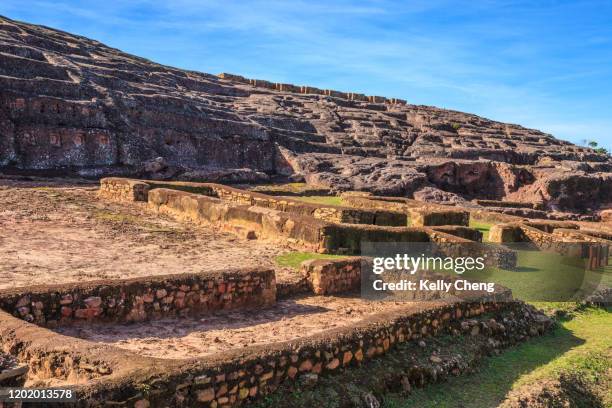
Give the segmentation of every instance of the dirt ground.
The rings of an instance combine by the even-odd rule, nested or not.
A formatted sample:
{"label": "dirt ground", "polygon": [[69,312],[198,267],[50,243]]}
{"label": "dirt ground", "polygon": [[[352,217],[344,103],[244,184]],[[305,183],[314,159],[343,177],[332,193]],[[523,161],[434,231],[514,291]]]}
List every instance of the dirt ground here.
{"label": "dirt ground", "polygon": [[346,326],[357,322],[372,314],[396,309],[409,307],[410,303],[381,301],[369,301],[357,297],[319,296],[306,296],[279,301],[273,308],[247,311],[226,312],[199,318],[169,318],[150,322],[131,324],[78,326],[56,329],[59,333],[69,336],[78,337],[89,341],[107,344],[129,350],[147,356],[168,359],[185,359],[205,356],[232,349],[292,340],[308,336],[330,329]]}
{"label": "dirt ground", "polygon": [[277,280],[294,279],[296,272],[290,269],[276,267],[274,257],[292,249],[275,243],[239,239],[232,234],[200,226],[193,226],[149,211],[144,203],[116,203],[96,198],[97,184],[80,184],[68,181],[29,181],[0,178],[0,289],[38,284],[55,284],[78,281],[195,272],[253,266],[274,267],[277,271]]}

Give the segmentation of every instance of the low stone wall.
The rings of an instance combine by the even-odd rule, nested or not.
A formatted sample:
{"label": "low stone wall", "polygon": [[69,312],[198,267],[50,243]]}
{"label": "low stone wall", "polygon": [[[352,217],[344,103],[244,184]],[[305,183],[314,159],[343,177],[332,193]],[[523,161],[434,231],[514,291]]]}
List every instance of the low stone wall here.
{"label": "low stone wall", "polygon": [[[139,408],[161,406],[184,407],[201,406],[206,407],[243,406],[275,391],[283,383],[298,381],[308,375],[327,375],[352,366],[357,366],[386,354],[400,344],[433,336],[461,333],[496,335],[502,341],[515,323],[505,328],[497,323],[503,321],[506,326],[506,317],[520,320],[519,333],[522,338],[543,333],[550,325],[550,320],[542,320],[520,302],[513,301],[509,291],[499,288],[494,294],[455,300],[411,303],[400,309],[369,316],[356,324],[330,330],[300,339],[232,350],[199,359],[164,360],[145,357],[129,351],[60,335],[0,311],[0,350],[9,350],[23,362],[27,362],[36,377],[43,379],[66,380],[66,384],[78,394],[80,407],[93,407],[111,405]],[[482,323],[472,320],[484,314],[488,313]],[[49,407],[61,407],[65,405],[49,403]]]}
{"label": "low stone wall", "polygon": [[[610,240],[601,236],[593,235],[593,230],[587,230],[587,231],[575,229],[557,228],[552,233],[552,234],[560,237],[566,241],[572,241],[576,242],[583,241],[600,243],[608,245],[612,245],[612,240]],[[603,236],[608,236],[607,234],[603,234]]]}
{"label": "low stone wall", "polygon": [[301,217],[297,215],[259,207],[229,203],[217,198],[161,188],[153,190],[149,193],[149,206],[156,211],[172,215],[179,219],[216,225],[227,230],[243,234],[250,238],[283,239],[304,248],[314,251],[320,251],[324,250],[323,241],[323,229],[329,224],[311,217]]}
{"label": "low stone wall", "polygon": [[281,185],[257,185],[259,186],[248,185],[244,186],[244,189],[252,192],[264,194],[270,196],[294,196],[298,197],[321,196],[335,196],[332,193],[330,188],[306,184],[301,185],[287,184]]}
{"label": "low stone wall", "polygon": [[518,208],[535,209],[539,209],[536,204],[531,203],[512,201],[488,200],[477,199],[472,201],[477,204],[486,207],[499,207]]}
{"label": "low stone wall", "polygon": [[220,198],[224,201],[237,204],[262,207],[295,214],[301,216],[308,216],[328,222],[341,223],[368,224],[386,226],[407,226],[408,220],[406,213],[380,210],[365,210],[339,206],[308,203],[288,198],[282,198],[213,183],[178,182],[143,180],[136,180],[117,178],[106,178],[101,180],[100,193],[102,197],[117,199],[114,194],[108,194],[109,191],[117,191],[119,198],[123,201],[147,201],[148,192],[154,189],[164,188],[171,189]]}
{"label": "low stone wall", "polygon": [[349,192],[342,195],[343,200],[352,207],[367,209],[375,209],[400,212],[406,213],[411,209],[426,206],[425,203],[405,198],[372,196],[371,194],[362,194],[362,192]]}
{"label": "low stone wall", "polygon": [[446,226],[436,226],[431,228],[432,230],[437,231],[467,239],[472,241],[482,242],[483,234],[479,231],[473,228],[463,226],[451,225]]}
{"label": "low stone wall", "polygon": [[[540,250],[554,252],[564,255],[587,259],[587,268],[596,269],[608,265],[610,241],[590,236],[581,232],[575,224],[564,222],[544,222],[540,223],[529,222],[525,223],[498,224],[491,227],[489,234],[490,241],[500,243],[525,242],[530,243]],[[563,226],[570,228],[559,228]]]}
{"label": "low stone wall", "polygon": [[612,232],[608,230],[599,229],[587,228],[580,228],[580,233],[585,234],[589,236],[610,241],[612,241]]}
{"label": "low stone wall", "polygon": [[526,239],[518,223],[512,223],[510,224],[496,224],[492,226],[489,231],[489,241],[496,243],[507,243],[522,242]]}
{"label": "low stone wall", "polygon": [[425,228],[403,227],[382,227],[370,225],[344,224],[328,224],[322,231],[322,252],[352,255],[356,255],[360,254],[361,242],[431,242],[430,234],[433,232]]}
{"label": "low stone wall", "polygon": [[473,220],[488,223],[509,223],[526,221],[525,217],[501,213],[492,211],[489,209],[485,210],[479,209],[470,210],[470,216],[471,220]]}
{"label": "low stone wall", "polygon": [[301,264],[301,274],[306,278],[312,291],[318,295],[324,295],[354,291],[359,289],[361,285],[361,274],[362,262],[366,262],[368,258],[355,257],[345,259],[335,260],[315,259],[306,261]]}
{"label": "low stone wall", "polygon": [[179,218],[216,224],[228,229],[242,229],[252,232],[255,237],[274,239],[283,239],[311,250],[326,253],[359,254],[362,241],[381,242],[429,242],[429,230],[406,227],[389,227],[359,224],[334,224],[310,217],[261,207],[236,204],[210,197],[174,190],[159,188],[149,192],[149,204],[154,210],[173,215]]}
{"label": "low stone wall", "polygon": [[[143,357],[130,352],[59,335],[26,323],[20,324],[0,311],[0,347],[18,349],[20,358],[27,360],[35,355],[39,362],[30,361],[40,375],[54,371],[61,375],[68,370],[82,371],[92,366],[100,371],[89,380],[88,385],[71,385],[80,397],[80,406],[91,407],[103,404],[131,407],[160,406],[186,407],[199,406],[208,407],[241,406],[274,392],[282,383],[296,381],[308,374],[327,375],[346,367],[357,366],[386,354],[400,344],[455,331],[462,332],[462,318],[475,318],[485,313],[522,316],[522,304],[512,301],[509,292],[503,291],[485,298],[452,303],[441,301],[419,303],[394,312],[373,315],[354,325],[330,330],[302,339],[232,350],[197,360],[162,360]],[[533,335],[544,331],[546,327],[537,327]],[[484,325],[477,330],[488,330]]]}
{"label": "low stone wall", "polygon": [[217,184],[210,184],[217,196],[225,201],[248,205],[253,205],[285,212],[292,213],[303,216],[309,216],[325,221],[337,223],[366,224],[386,226],[407,226],[407,216],[405,213],[379,210],[364,210],[347,207],[307,203],[297,200],[276,197]]}
{"label": "low stone wall", "polygon": [[100,180],[99,195],[104,198],[119,201],[147,201],[148,192],[150,188],[149,184],[136,180],[120,178],[104,178]]}
{"label": "low stone wall", "polygon": [[[337,372],[347,367],[358,366],[384,355],[403,343],[462,329],[460,319],[467,317],[474,318],[484,313],[510,313],[515,309],[517,314],[520,309],[516,303],[477,302],[436,307],[432,310],[418,309],[402,316],[390,314],[373,317],[356,326],[331,331],[296,341],[270,345],[245,353],[226,353],[223,361],[218,360],[183,366],[183,372],[171,371],[165,376],[156,380],[155,392],[142,397],[153,406],[163,405],[216,407],[223,406],[241,406],[275,391],[281,383],[295,381],[307,375],[326,375]],[[533,334],[537,335],[545,330],[544,326],[535,329]],[[106,401],[116,401],[110,397],[119,395],[106,393]],[[473,331],[484,329],[479,327]]]}
{"label": "low stone wall", "polygon": [[26,321],[42,326],[53,327],[80,323],[103,322],[125,322],[142,321],[170,316],[197,314],[204,314],[220,310],[264,307],[273,305],[276,301],[275,271],[256,268],[209,273],[161,276],[123,280],[99,281],[53,286],[46,286],[23,289],[0,291],[0,309]]}
{"label": "low stone wall", "polygon": [[410,209],[410,218],[412,226],[445,226],[450,225],[467,226],[469,225],[470,215],[468,211],[434,209],[424,208]]}
{"label": "low stone wall", "polygon": [[586,245],[583,250],[583,256],[588,259],[587,264],[589,269],[593,270],[601,267],[605,267],[609,265],[610,248],[612,245],[612,241],[583,233],[581,230],[557,228],[553,231],[553,235],[558,236],[563,240],[569,242],[587,242],[592,244]]}
{"label": "low stone wall", "polygon": [[[402,212],[410,214],[414,209],[421,209],[427,211],[440,211],[444,212],[450,209],[448,206],[423,202],[407,198],[393,197],[385,197],[373,196],[370,194],[361,194],[361,192],[349,192],[341,194],[343,199],[348,205],[358,208],[371,209],[378,209],[391,211]],[[469,209],[469,218],[483,222],[496,223],[504,223],[525,221],[525,217],[521,217],[517,216],[499,213],[493,211],[481,209]],[[410,222],[410,225],[416,225]]]}
{"label": "low stone wall", "polygon": [[565,221],[526,221],[521,224],[526,226],[538,229],[547,233],[552,233],[556,229],[560,228],[565,229],[572,229],[576,230],[580,227],[574,223]]}

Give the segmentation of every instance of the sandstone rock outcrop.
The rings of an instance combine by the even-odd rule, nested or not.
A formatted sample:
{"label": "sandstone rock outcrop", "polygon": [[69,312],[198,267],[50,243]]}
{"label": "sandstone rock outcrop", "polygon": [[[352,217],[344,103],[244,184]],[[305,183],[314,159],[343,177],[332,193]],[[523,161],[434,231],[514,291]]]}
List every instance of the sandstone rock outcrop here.
{"label": "sandstone rock outcrop", "polygon": [[105,175],[137,175],[153,178],[211,179],[223,182],[261,182],[279,176],[341,190],[363,190],[385,195],[429,197],[440,202],[478,198],[538,202],[550,210],[587,212],[593,209],[609,207],[612,200],[612,162],[609,156],[576,146],[539,131],[450,110],[407,104],[402,100],[271,82],[226,74],[217,76],[164,66],[122,52],[89,39],[0,17],[0,167],[5,171],[71,173],[94,177]]}

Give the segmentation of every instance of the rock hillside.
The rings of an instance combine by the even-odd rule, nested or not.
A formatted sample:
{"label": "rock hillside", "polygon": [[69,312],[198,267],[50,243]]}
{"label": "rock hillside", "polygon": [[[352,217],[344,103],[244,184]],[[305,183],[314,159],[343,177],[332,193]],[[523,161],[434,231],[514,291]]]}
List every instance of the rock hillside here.
{"label": "rock hillside", "polygon": [[0,17],[0,167],[7,171],[53,173],[78,173],[83,176],[126,175],[159,178],[204,179],[216,181],[265,181],[278,176],[344,190],[364,190],[385,194],[454,202],[476,198],[536,202],[550,210],[585,212],[612,205],[612,161],[609,156],[566,142],[540,131],[490,120],[475,115],[431,107],[407,104],[403,101],[253,80],[227,75],[221,77],[159,65],[80,36]]}

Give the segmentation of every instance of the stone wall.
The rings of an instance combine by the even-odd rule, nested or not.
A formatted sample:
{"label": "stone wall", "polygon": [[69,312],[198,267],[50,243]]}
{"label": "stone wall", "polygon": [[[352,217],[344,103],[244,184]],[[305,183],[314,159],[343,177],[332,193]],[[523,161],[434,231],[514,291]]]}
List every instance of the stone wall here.
{"label": "stone wall", "polygon": [[[386,354],[399,344],[445,332],[452,326],[461,329],[457,320],[465,316],[475,317],[487,312],[497,311],[504,306],[494,303],[477,303],[479,304],[460,305],[419,312],[376,324],[362,325],[358,328],[352,326],[350,331],[338,331],[328,335],[316,336],[309,340],[296,342],[291,349],[278,350],[274,346],[255,360],[242,359],[239,363],[227,363],[208,371],[191,374],[192,381],[185,381],[188,375],[183,375],[183,381],[185,385],[180,394],[184,398],[182,406],[192,406],[199,403],[209,407],[242,405],[245,400],[251,400],[275,391],[280,384],[286,381],[294,381],[306,375],[324,375],[337,372],[347,367],[357,366]],[[155,401],[162,401],[166,395],[155,395]]]}
{"label": "stone wall", "polygon": [[[103,197],[114,198],[118,197],[123,200],[129,200],[132,196],[136,198],[132,201],[146,201],[147,191],[159,188],[173,189],[220,198],[225,201],[238,204],[263,207],[285,212],[293,213],[302,216],[309,216],[329,222],[344,223],[367,224],[389,226],[406,226],[408,222],[406,213],[380,210],[365,210],[339,206],[308,203],[288,198],[282,198],[213,183],[175,182],[165,181],[135,180],[116,178],[106,178],[101,180],[100,192]],[[143,188],[142,183],[150,187],[143,192],[136,194],[134,190]]]}
{"label": "stone wall", "polygon": [[296,214],[304,216],[311,216],[318,219],[330,222],[340,223],[367,224],[389,226],[407,226],[407,215],[403,213],[390,211],[378,210],[364,210],[347,207],[307,203],[297,200],[276,197],[217,184],[211,184],[211,186],[219,198],[228,201],[238,203],[258,206]]}
{"label": "stone wall", "polygon": [[54,327],[60,325],[97,322],[125,322],[142,321],[169,316],[180,316],[194,314],[205,314],[219,310],[264,307],[273,305],[276,301],[276,289],[275,274],[273,270],[257,269],[245,269],[211,273],[161,276],[123,280],[99,281],[54,286],[34,287],[27,290],[5,290],[0,292],[0,308],[24,320],[42,326]]}
{"label": "stone wall", "polygon": [[[398,213],[363,211],[340,207],[328,207],[334,210],[339,208],[341,219],[337,222],[329,222],[316,216],[318,211],[324,211],[329,208],[306,205],[296,201],[279,199],[219,185],[196,183],[180,183],[181,190],[162,188],[167,184],[154,182],[148,193],[149,206],[159,212],[168,213],[181,219],[214,224],[248,238],[281,239],[317,252],[359,255],[362,242],[434,242],[433,239],[442,237],[444,242],[462,242],[458,235],[468,233],[457,231],[452,235],[427,228],[383,226],[357,223],[349,223],[345,221],[365,221],[365,217],[391,217],[391,221],[406,220],[396,217]],[[446,222],[466,222],[467,213],[454,211],[436,213],[440,218],[434,218],[434,222],[442,219]],[[194,194],[181,189],[196,189],[210,195]],[[425,211],[425,222],[429,222],[430,213]],[[226,199],[209,196],[213,193]],[[354,215],[357,219],[348,219]]]}
{"label": "stone wall", "polygon": [[310,250],[327,253],[359,254],[361,241],[386,242],[428,242],[430,230],[407,227],[389,227],[359,224],[338,224],[326,222],[307,216],[260,207],[235,204],[212,197],[166,189],[154,189],[149,192],[149,205],[156,211],[167,213],[185,220],[217,224],[226,229],[233,230],[241,229],[256,238],[281,239],[305,247]]}
{"label": "stone wall", "polygon": [[217,198],[161,188],[152,190],[149,194],[149,206],[157,212],[169,214],[180,219],[198,223],[212,224],[224,229],[243,234],[249,238],[281,239],[313,251],[323,251],[323,229],[329,224],[311,217],[303,217],[293,214],[260,207],[230,203]]}
{"label": "stone wall", "polygon": [[612,241],[612,233],[608,230],[603,229],[585,228],[580,228],[580,233],[588,235],[596,238],[603,239],[608,241]]}
{"label": "stone wall", "polygon": [[437,231],[467,239],[473,241],[482,242],[483,233],[476,229],[463,226],[451,225],[447,225],[443,226],[436,226],[431,228],[432,230]]}
{"label": "stone wall", "polygon": [[[518,313],[520,309],[517,304],[509,303],[502,304],[487,302],[442,307],[429,311],[419,311],[405,316],[379,321],[371,321],[348,330],[339,330],[288,344],[275,345],[259,351],[256,358],[243,355],[212,367],[205,365],[196,367],[181,375],[170,377],[172,382],[166,386],[159,380],[158,392],[149,394],[147,401],[154,406],[161,403],[176,406],[202,406],[206,407],[231,406],[241,406],[275,391],[281,383],[295,381],[308,375],[329,375],[350,367],[359,366],[386,354],[402,343],[456,331],[463,332],[460,319],[465,317],[476,318],[484,313]],[[533,336],[546,331],[548,322],[543,322],[540,326],[534,325]],[[470,325],[470,331],[476,333],[482,330],[492,331],[491,327],[478,325],[476,329]]]}
{"label": "stone wall", "polygon": [[373,196],[369,193],[353,192],[349,192],[342,195],[343,200],[351,206],[353,207],[367,209],[377,209],[391,211],[401,212],[405,213],[412,208],[419,208],[427,205],[425,203],[405,198],[391,197],[385,197]]}
{"label": "stone wall", "polygon": [[450,225],[469,226],[470,214],[468,211],[432,209],[426,208],[410,209],[410,218],[412,226],[445,226]]}
{"label": "stone wall", "polygon": [[99,195],[104,198],[119,201],[142,201],[146,202],[148,197],[148,192],[150,188],[149,184],[136,180],[120,178],[104,178],[100,180]]}
{"label": "stone wall", "polygon": [[486,207],[498,207],[519,208],[536,209],[540,209],[536,204],[523,202],[513,201],[489,200],[476,199],[472,201],[479,205]]}
{"label": "stone wall", "polygon": [[315,294],[320,295],[326,295],[338,293],[354,291],[359,289],[361,284],[361,274],[362,262],[366,262],[366,258],[355,257],[345,259],[335,260],[315,259],[306,261],[301,264],[301,272],[308,282],[310,287]]}
{"label": "stone wall", "polygon": [[574,223],[565,221],[530,221],[526,221],[521,224],[534,228],[538,229],[547,233],[552,233],[556,229],[560,228],[567,229],[576,229],[574,230],[580,229],[578,225]]}
{"label": "stone wall", "polygon": [[511,223],[505,224],[501,224],[496,224],[492,226],[489,231],[489,241],[496,243],[505,243],[522,242],[526,239],[518,223]]}
{"label": "stone wall", "polygon": [[358,194],[358,192],[351,192],[343,196],[343,200],[350,205],[358,208],[371,209],[376,209],[406,213],[409,215],[409,224],[416,227],[427,226],[446,226],[450,225],[469,226],[470,212],[452,209],[447,206],[426,203],[419,201],[405,198],[395,197],[381,197]]}
{"label": "stone wall", "polygon": [[347,224],[327,224],[322,232],[322,242],[323,252],[353,255],[360,254],[361,242],[431,242],[430,234],[433,232],[425,228],[403,227],[385,227],[369,225]]}
{"label": "stone wall", "polygon": [[307,94],[323,95],[328,96],[355,101],[359,101],[375,103],[386,103],[396,105],[407,105],[407,100],[396,98],[388,98],[380,96],[367,96],[363,94],[354,93],[350,93],[327,89],[320,89],[315,87],[305,86],[283,83],[273,83],[269,81],[256,79],[249,79],[239,75],[227,73],[219,73],[218,78],[241,84],[248,84],[254,87],[259,87],[284,92]]}
{"label": "stone wall", "polygon": [[[348,367],[357,366],[386,354],[400,344],[434,336],[455,333],[484,334],[506,342],[509,331],[516,327],[522,338],[543,333],[550,325],[550,320],[542,320],[520,302],[513,301],[510,292],[499,287],[495,293],[451,301],[439,300],[408,305],[404,308],[372,315],[357,323],[295,340],[230,350],[199,359],[163,360],[146,357],[107,345],[100,345],[76,338],[63,336],[0,311],[0,350],[9,350],[23,362],[27,362],[36,377],[44,379],[68,380],[68,384],[79,396],[81,407],[93,407],[102,404],[139,408],[152,406],[195,407],[244,406],[275,391],[282,383],[299,381],[309,375],[329,375]],[[496,322],[515,316],[518,320],[504,328]],[[89,379],[86,385],[70,383],[70,378]],[[413,385],[423,384],[416,378],[411,378]],[[487,313],[480,323],[475,320]]]}
{"label": "stone wall", "polygon": [[564,255],[587,259],[587,268],[594,269],[608,265],[608,256],[611,241],[589,235],[578,229],[578,225],[568,222],[532,222],[499,224],[491,227],[489,234],[489,241],[500,243],[528,242],[540,250],[554,252]]}

